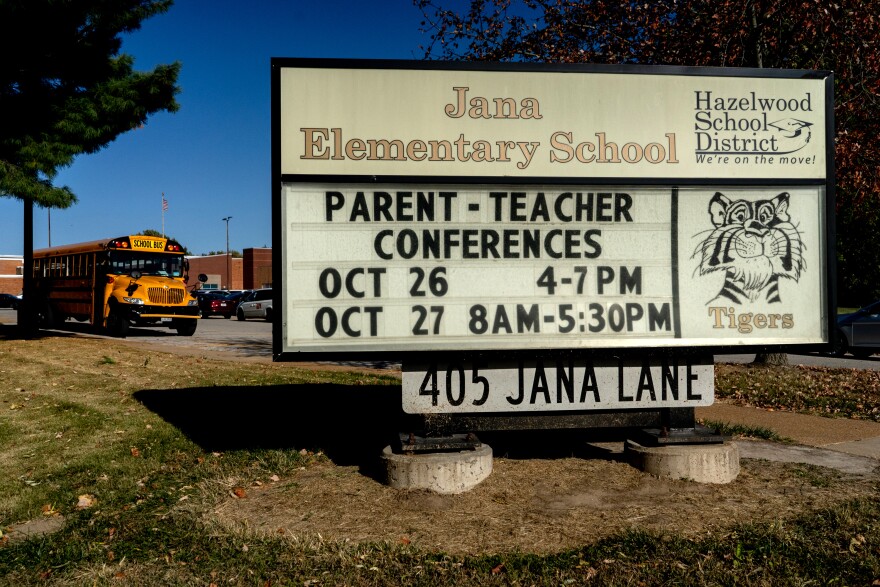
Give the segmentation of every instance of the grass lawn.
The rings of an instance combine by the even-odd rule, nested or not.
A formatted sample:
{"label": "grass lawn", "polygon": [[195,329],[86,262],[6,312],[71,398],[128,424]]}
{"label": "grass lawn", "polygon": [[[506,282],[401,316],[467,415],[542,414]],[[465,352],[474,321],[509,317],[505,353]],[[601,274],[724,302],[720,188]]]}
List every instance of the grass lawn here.
{"label": "grass lawn", "polygon": [[797,365],[783,368],[744,364],[716,364],[716,398],[723,399],[736,403],[778,410],[813,414],[823,416],[880,421],[880,371],[806,366]]}
{"label": "grass lawn", "polygon": [[[584,585],[870,585],[880,578],[880,504],[875,493],[774,522],[743,522],[697,537],[633,530],[551,555],[526,552],[456,556],[398,540],[379,542],[325,540],[322,536],[266,535],[210,524],[204,516],[223,500],[244,496],[255,488],[347,456],[373,452],[384,443],[382,414],[395,412],[391,403],[378,415],[357,404],[361,397],[386,398],[400,380],[383,374],[297,368],[291,365],[216,361],[149,351],[112,341],[49,337],[32,341],[0,340],[0,579],[2,585]],[[880,385],[874,375],[852,370],[719,366],[716,395],[756,405],[850,418],[878,420]],[[54,530],[25,539],[19,537],[24,523]],[[351,415],[332,418],[342,400]],[[293,413],[305,406],[316,418]]]}

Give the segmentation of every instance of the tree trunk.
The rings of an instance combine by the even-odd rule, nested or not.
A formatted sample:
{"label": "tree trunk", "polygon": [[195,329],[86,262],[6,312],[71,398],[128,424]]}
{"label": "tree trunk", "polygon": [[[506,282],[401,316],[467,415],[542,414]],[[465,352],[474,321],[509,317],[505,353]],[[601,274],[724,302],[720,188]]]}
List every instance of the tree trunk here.
{"label": "tree trunk", "polygon": [[757,353],[753,363],[754,364],[776,366],[785,366],[790,364],[786,353]]}
{"label": "tree trunk", "polygon": [[29,339],[34,337],[38,334],[37,315],[37,302],[34,289],[33,270],[33,214],[34,200],[27,198],[23,198],[23,259],[22,282],[22,298],[17,315],[17,323],[20,338]]}

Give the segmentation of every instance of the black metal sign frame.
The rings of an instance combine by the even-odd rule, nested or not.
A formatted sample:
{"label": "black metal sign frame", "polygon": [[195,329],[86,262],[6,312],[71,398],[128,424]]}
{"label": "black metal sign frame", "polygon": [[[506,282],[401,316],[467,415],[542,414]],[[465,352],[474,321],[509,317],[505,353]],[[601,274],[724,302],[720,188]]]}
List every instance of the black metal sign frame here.
{"label": "black metal sign frame", "polygon": [[[835,334],[836,297],[835,286],[835,203],[833,85],[833,73],[825,71],[633,66],[566,65],[412,61],[309,59],[274,58],[271,64],[272,163],[273,265],[274,298],[273,355],[276,361],[327,360],[387,360],[421,362],[429,355],[432,361],[465,357],[491,359],[543,356],[556,357],[589,354],[599,357],[669,355],[767,351],[772,352],[823,350],[830,348]],[[752,345],[739,339],[736,343],[694,347],[608,348],[482,348],[463,351],[450,349],[408,350],[400,348],[391,350],[377,346],[369,350],[305,352],[284,352],[283,327],[286,318],[281,286],[288,277],[282,259],[283,226],[282,199],[285,185],[423,185],[442,186],[446,185],[565,186],[578,183],[593,186],[617,186],[623,184],[637,188],[662,188],[672,190],[674,203],[678,192],[692,187],[767,188],[782,186],[824,189],[824,226],[820,239],[824,253],[824,270],[820,278],[822,291],[809,293],[824,296],[827,342],[806,344]],[[703,179],[692,177],[669,178],[661,177],[642,177],[636,178],[604,177],[428,176],[363,174],[349,175],[282,173],[281,98],[281,71],[286,68],[300,68],[439,71],[592,73],[643,75],[708,76],[726,78],[801,79],[824,80],[825,175],[820,179],[805,179],[772,177]],[[717,320],[728,319],[720,314]]]}

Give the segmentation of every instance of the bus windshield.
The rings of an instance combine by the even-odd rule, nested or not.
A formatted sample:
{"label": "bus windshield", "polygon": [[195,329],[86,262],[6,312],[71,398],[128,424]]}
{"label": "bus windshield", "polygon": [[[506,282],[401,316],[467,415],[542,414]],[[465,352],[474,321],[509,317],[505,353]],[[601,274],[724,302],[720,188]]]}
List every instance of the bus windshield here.
{"label": "bus windshield", "polygon": [[144,275],[151,275],[169,277],[181,277],[183,273],[183,265],[184,259],[183,255],[165,254],[158,253],[114,250],[109,253],[109,269],[110,273],[128,274],[135,270],[139,271]]}

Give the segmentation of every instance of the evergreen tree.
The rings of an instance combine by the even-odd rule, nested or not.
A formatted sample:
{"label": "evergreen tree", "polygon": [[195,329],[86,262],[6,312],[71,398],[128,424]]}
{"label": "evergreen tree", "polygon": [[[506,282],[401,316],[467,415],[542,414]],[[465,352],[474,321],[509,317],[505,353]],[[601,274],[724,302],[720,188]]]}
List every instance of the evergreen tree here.
{"label": "evergreen tree", "polygon": [[144,19],[167,11],[172,0],[0,0],[0,105],[0,195],[32,201],[40,206],[66,208],[77,200],[68,186],[57,187],[52,182],[58,170],[71,164],[76,155],[98,151],[122,133],[144,124],[149,115],[161,111],[175,112],[179,63],[158,66],[150,72],[135,72],[132,57],[121,53],[122,34],[136,31]]}

